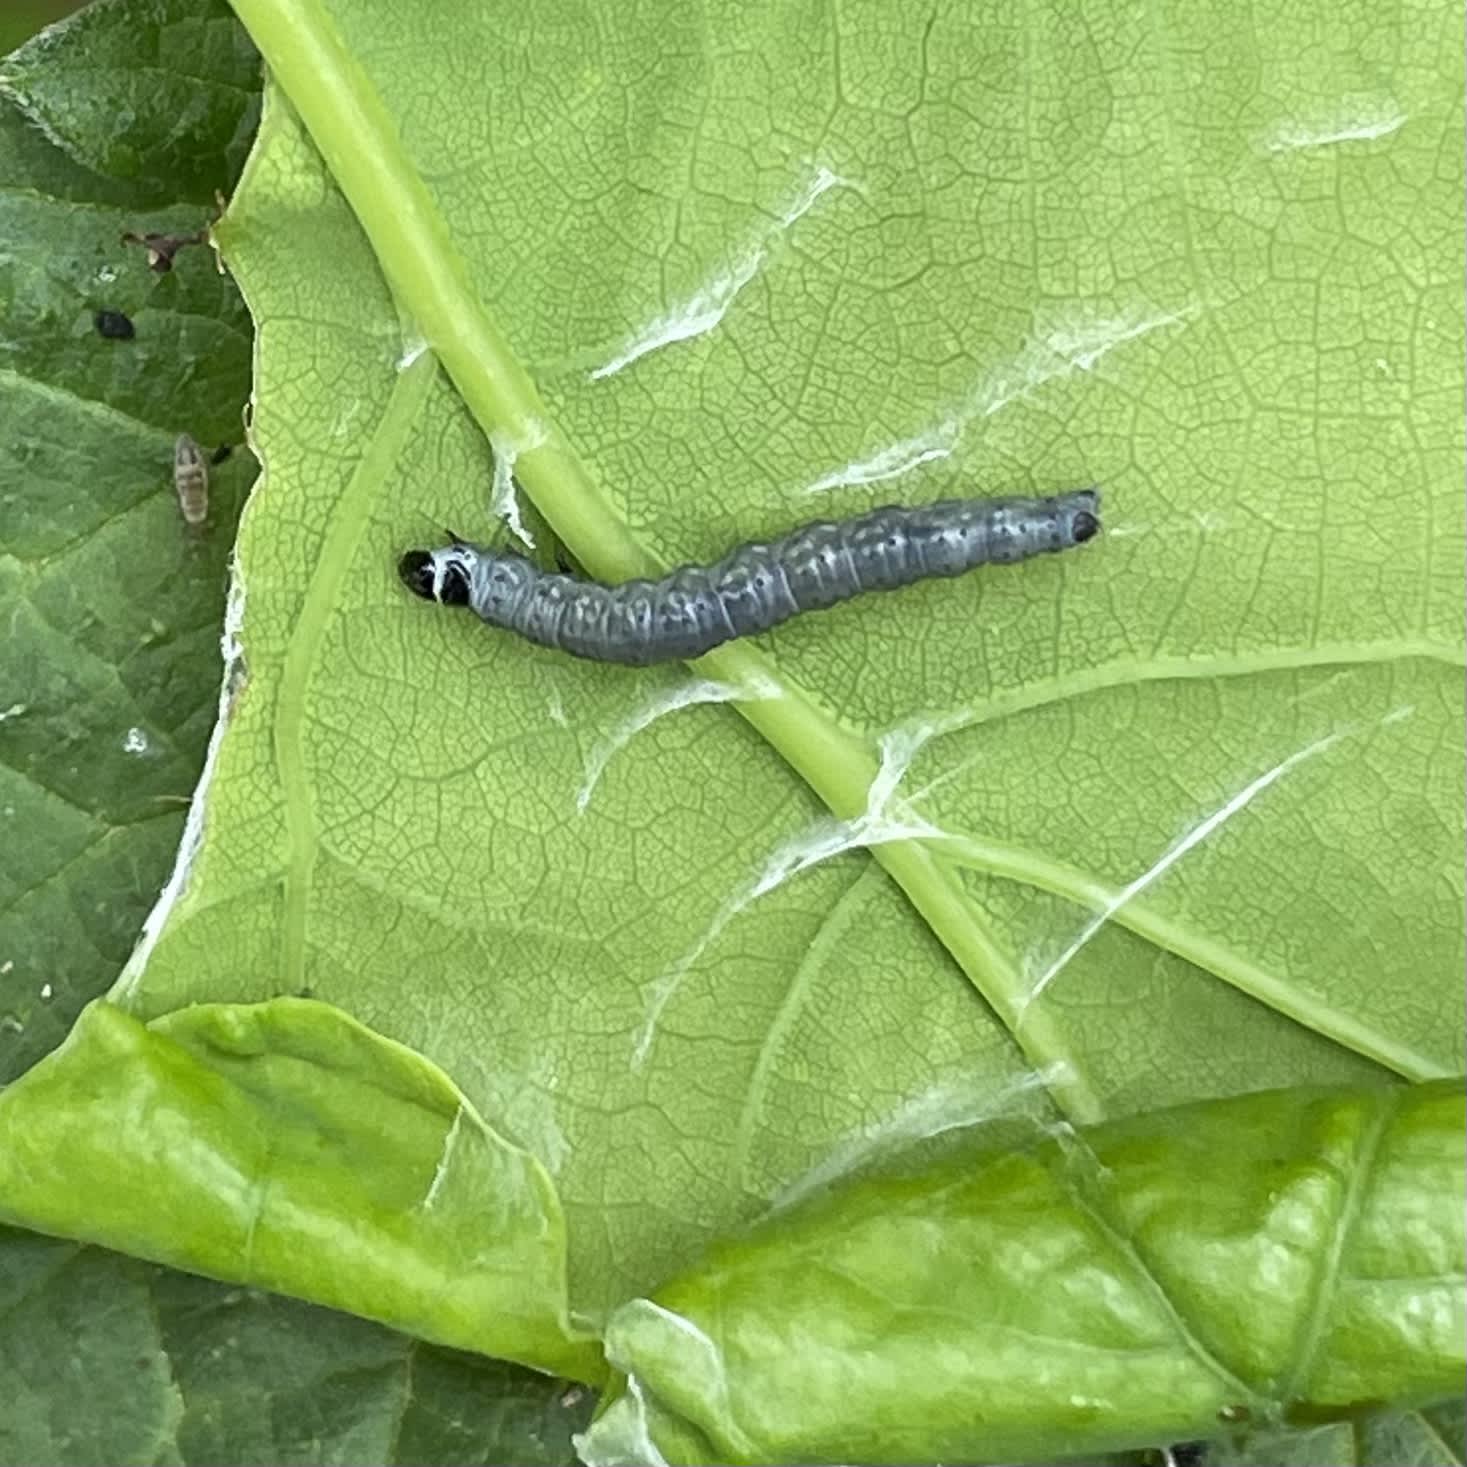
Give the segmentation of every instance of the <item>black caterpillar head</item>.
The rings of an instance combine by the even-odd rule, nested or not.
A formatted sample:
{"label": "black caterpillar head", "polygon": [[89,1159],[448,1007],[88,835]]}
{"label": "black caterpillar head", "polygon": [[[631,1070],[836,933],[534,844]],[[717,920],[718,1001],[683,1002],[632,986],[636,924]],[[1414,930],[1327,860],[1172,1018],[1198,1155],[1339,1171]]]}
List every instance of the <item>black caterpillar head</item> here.
{"label": "black caterpillar head", "polygon": [[1076,513],[1071,522],[1071,532],[1073,540],[1078,544],[1084,543],[1092,538],[1099,532],[1100,524],[1098,517],[1092,512],[1082,510]]}
{"label": "black caterpillar head", "polygon": [[398,563],[398,574],[405,585],[419,597],[448,605],[468,605],[470,600],[470,585],[468,571],[462,555],[455,549],[434,551],[412,550],[403,554]]}

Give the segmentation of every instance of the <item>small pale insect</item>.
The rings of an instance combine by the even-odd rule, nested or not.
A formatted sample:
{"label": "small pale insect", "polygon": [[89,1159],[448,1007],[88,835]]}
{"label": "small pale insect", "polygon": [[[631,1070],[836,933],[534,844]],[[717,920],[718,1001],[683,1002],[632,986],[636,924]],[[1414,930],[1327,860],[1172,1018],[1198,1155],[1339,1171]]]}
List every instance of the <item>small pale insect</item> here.
{"label": "small pale insect", "polygon": [[180,434],[176,440],[174,455],[174,483],[182,518],[191,531],[199,532],[207,521],[209,507],[208,492],[208,462],[198,443],[189,434]]}
{"label": "small pale insect", "polygon": [[868,592],[894,590],[922,579],[956,576],[983,564],[1009,564],[1082,545],[1099,533],[1099,489],[1089,488],[1052,496],[945,501],[922,507],[889,506],[843,521],[810,523],[773,542],[742,545],[709,567],[683,566],[657,581],[635,580],[614,587],[542,570],[521,555],[457,540],[442,549],[407,551],[397,564],[400,578],[417,596],[443,604],[468,607],[490,624],[580,658],[636,665],[695,658],[732,639],[763,633],[800,613],[824,609]]}

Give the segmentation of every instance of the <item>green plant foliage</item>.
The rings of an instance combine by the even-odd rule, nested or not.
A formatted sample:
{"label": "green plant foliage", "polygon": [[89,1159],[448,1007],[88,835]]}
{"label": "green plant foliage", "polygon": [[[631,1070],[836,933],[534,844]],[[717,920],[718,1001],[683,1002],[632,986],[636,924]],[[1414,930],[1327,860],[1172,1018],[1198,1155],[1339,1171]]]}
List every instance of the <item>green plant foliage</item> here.
{"label": "green plant foliage", "polygon": [[[568,1229],[570,1310],[595,1323],[779,1196],[976,1124],[1002,1136],[1296,1081],[1417,1080],[1460,1072],[1461,864],[1461,15],[1451,6],[1352,5],[1252,23],[1228,5],[711,7],[383,7],[350,0],[238,0],[275,79],[255,153],[220,237],[257,322],[256,433],[267,474],[239,538],[242,668],[187,878],[110,999],[151,1036],[194,1003],[244,1005],[309,990],[442,1070],[490,1130],[543,1164]],[[880,499],[1103,483],[1108,534],[1084,556],[856,603],[706,659],[693,677],[573,665],[411,600],[392,575],[401,550],[486,521],[492,444],[561,541],[590,572],[617,579]],[[67,1180],[101,1159],[78,1137],[52,1148],[42,1196],[0,1172],[0,1211],[83,1237],[100,1223]],[[178,1258],[199,1239],[142,1237],[137,1197],[164,1133],[145,1121],[119,1137],[106,1169],[111,1242]],[[328,1240],[300,1226],[292,1288],[416,1328],[373,1266],[340,1293]],[[183,1091],[166,1109],[202,1154],[243,1155],[237,1132],[206,1125]],[[442,1152],[436,1134],[421,1154],[384,1146],[378,1185],[405,1196]],[[296,1092],[264,1083],[251,1103],[287,1129]],[[13,1098],[43,1117],[54,1064]],[[550,1366],[532,1328],[496,1349]],[[78,1041],[67,1084],[109,1051]],[[565,1304],[546,1283],[538,1322]]]}
{"label": "green plant foliage", "polygon": [[[80,1008],[114,979],[171,865],[218,701],[220,624],[235,519],[254,468],[245,452],[212,472],[211,523],[202,541],[184,535],[171,479],[174,437],[185,430],[209,446],[241,443],[252,334],[242,300],[207,248],[181,252],[171,273],[155,276],[123,231],[193,232],[208,222],[213,190],[233,184],[223,142],[249,127],[258,110],[258,60],[224,6],[191,9],[185,32],[201,44],[185,76],[143,61],[149,50],[184,57],[155,7],[136,7],[120,27],[112,5],[48,34],[0,63],[0,449],[0,602],[6,626],[0,713],[0,1081],[11,1079],[63,1037]],[[130,131],[140,158],[167,140],[196,156],[203,185],[183,193],[155,168],[127,177],[112,171],[94,92],[99,78],[135,89]],[[123,312],[135,323],[132,340],[103,340],[92,319],[102,309]],[[90,48],[111,15],[112,49],[99,57]],[[134,45],[132,67],[117,64],[117,47]],[[176,86],[192,87],[190,103],[176,105]]]}
{"label": "green plant foliage", "polygon": [[[63,1049],[37,1066],[6,1095],[10,1140],[0,1167],[8,1210],[46,1231],[67,1232],[74,1223],[73,1204],[61,1201],[74,1164],[101,1178],[133,1149],[137,1114],[145,1112],[160,1143],[146,1160],[150,1186],[109,1198],[88,1196],[86,1237],[217,1276],[241,1274],[271,1287],[353,1307],[375,1298],[372,1311],[431,1339],[496,1355],[524,1355],[538,1364],[595,1379],[600,1374],[600,1348],[571,1332],[565,1313],[565,1236],[557,1199],[539,1162],[491,1131],[445,1078],[419,1057],[374,1035],[329,1006],[297,998],[258,1006],[196,1005],[145,1027],[107,1003],[86,1010]],[[303,1235],[319,1239],[319,1251],[300,1248]]]}
{"label": "green plant foliage", "polygon": [[76,0],[10,0],[3,14],[0,14],[0,53],[8,51],[26,40],[49,23],[77,9]]}
{"label": "green plant foliage", "polygon": [[1237,1422],[1281,1425],[1350,1414],[1384,1398],[1411,1404],[1450,1396],[1466,1373],[1462,1214],[1430,1203],[1464,1188],[1464,1098],[1456,1082],[1398,1091],[1272,1092],[1137,1118],[986,1158],[963,1157],[914,1178],[840,1188],[716,1247],[690,1275],[618,1310],[607,1328],[607,1356],[635,1385],[613,1399],[581,1448],[590,1464],[656,1460],[717,1463],[1033,1459],[1044,1454],[1206,1436]]}
{"label": "green plant foliage", "polygon": [[[258,114],[259,62],[223,4],[107,2],[0,65],[0,610],[5,613],[0,705],[0,1081],[12,1080],[63,1037],[79,1009],[113,980],[170,869],[219,698],[219,631],[236,516],[256,467],[240,443],[252,342],[247,311],[209,249],[181,250],[169,275],[155,275],[121,232],[195,233],[214,213],[213,189],[231,187]],[[590,1392],[482,1359],[473,1360],[321,1309],[172,1273],[95,1250],[0,1228],[0,1461],[37,1464],[263,1462],[569,1462],[569,1434],[589,1413]],[[173,438],[181,429],[236,451],[210,474],[210,523],[202,539],[184,535],[170,478]],[[90,318],[99,309],[124,310],[136,327],[130,341],[101,340]],[[0,1147],[12,1156],[16,1138],[8,1111]]]}
{"label": "green plant foliage", "polygon": [[589,1417],[591,1392],[498,1363],[435,1348],[348,1316],[252,1290],[234,1289],[57,1240],[6,1232],[0,1251],[0,1391],[0,1462],[33,1464],[274,1464],[520,1464],[555,1467],[574,1460],[570,1437]]}
{"label": "green plant foliage", "polygon": [[1458,1467],[1467,1462],[1467,1442],[1464,1437],[1464,1396],[1459,1391],[1452,1399],[1423,1412],[1394,1413],[1367,1420],[1361,1428],[1362,1462],[1388,1467]]}
{"label": "green plant foliage", "polygon": [[1467,1449],[1463,1442],[1463,1400],[1459,1396],[1424,1410],[1401,1410],[1368,1414],[1355,1420],[1288,1432],[1270,1431],[1249,1433],[1232,1440],[1210,1444],[1200,1467],[1253,1467],[1266,1462],[1272,1467],[1461,1467],[1467,1460]]}
{"label": "green plant foliage", "polygon": [[[236,180],[258,123],[260,80],[259,58],[247,35],[218,0],[186,7],[175,0],[153,0],[128,6],[112,3],[87,7],[65,25],[54,27],[8,57],[0,71],[0,91],[63,153],[144,199],[208,206]],[[221,283],[219,293],[235,305],[232,289]]]}

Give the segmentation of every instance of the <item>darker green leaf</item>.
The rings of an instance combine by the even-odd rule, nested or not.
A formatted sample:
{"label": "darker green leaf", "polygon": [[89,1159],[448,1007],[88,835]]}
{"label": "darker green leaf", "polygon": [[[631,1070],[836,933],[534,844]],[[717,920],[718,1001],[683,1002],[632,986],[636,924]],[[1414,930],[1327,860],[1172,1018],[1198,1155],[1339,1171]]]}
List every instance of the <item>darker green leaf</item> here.
{"label": "darker green leaf", "polygon": [[[218,702],[220,625],[235,521],[255,469],[243,450],[212,472],[210,525],[202,540],[184,534],[170,476],[175,436],[186,431],[208,446],[242,443],[252,335],[243,302],[206,247],[184,252],[169,275],[151,273],[141,250],[121,242],[123,231],[198,228],[209,217],[179,180],[164,188],[179,150],[199,159],[212,187],[231,188],[238,166],[218,140],[248,125],[259,81],[253,60],[231,89],[199,86],[186,52],[162,40],[178,27],[214,38],[207,47],[250,57],[249,44],[222,4],[101,5],[0,62],[0,374],[0,607],[5,626],[5,681],[0,693],[0,815],[6,858],[0,869],[0,1080],[12,1078],[60,1040],[81,1007],[113,979],[170,868]],[[120,87],[131,89],[128,132],[141,171],[113,169]],[[131,340],[104,340],[93,321],[100,311],[123,313],[135,326]]]}
{"label": "darker green leaf", "polygon": [[44,134],[77,163],[132,186],[140,203],[159,205],[179,200],[206,207],[237,178],[258,121],[260,76],[258,55],[222,0],[190,4],[175,0],[105,0],[48,31],[0,63],[0,95],[13,101]]}
{"label": "darker green leaf", "polygon": [[373,1464],[377,1467],[471,1467],[513,1461],[531,1467],[559,1467],[574,1460],[569,1438],[589,1417],[593,1397],[584,1387],[424,1344],[362,1320],[254,1290],[231,1288],[78,1245],[5,1230],[0,1243],[0,1462],[38,1467],[94,1467],[97,1463],[213,1467]]}

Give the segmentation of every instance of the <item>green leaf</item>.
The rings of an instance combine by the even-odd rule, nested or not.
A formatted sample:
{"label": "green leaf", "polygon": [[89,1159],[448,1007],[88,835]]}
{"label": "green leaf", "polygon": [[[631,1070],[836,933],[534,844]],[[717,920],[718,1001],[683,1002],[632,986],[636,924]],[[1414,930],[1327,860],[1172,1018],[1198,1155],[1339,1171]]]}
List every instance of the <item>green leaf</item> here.
{"label": "green leaf", "polygon": [[11,0],[0,20],[0,53],[6,52],[28,39],[50,22],[58,19],[76,8],[75,0]]}
{"label": "green leaf", "polygon": [[176,1462],[175,1435],[182,1412],[180,1397],[160,1348],[158,1322],[150,1303],[144,1266],[72,1244],[0,1229],[0,1385],[6,1409],[0,1413],[0,1461],[45,1464],[115,1462],[120,1464]]}
{"label": "green leaf", "polygon": [[[1444,3],[1244,20],[1228,5],[823,10],[766,5],[435,12],[430,46],[415,12],[345,0],[240,0],[276,80],[247,176],[220,234],[258,325],[255,426],[267,476],[240,533],[244,673],[207,796],[202,847],[113,999],[148,1026],[195,1003],[250,1003],[307,989],[440,1066],[490,1126],[542,1160],[567,1218],[572,1308],[596,1319],[785,1191],[865,1164],[872,1150],[985,1122],[1077,1121],[1288,1082],[1430,1077],[1460,1071],[1461,867],[1461,14]],[[484,522],[492,474],[487,434],[569,551],[594,574],[618,578],[879,500],[1102,482],[1108,535],[1093,552],[858,602],[708,658],[699,679],[573,664],[409,599],[392,574],[401,550]],[[107,1161],[108,1196],[124,1221],[159,1139],[140,1123]],[[47,1226],[98,1227],[64,1182],[101,1159],[54,1148]],[[345,1306],[381,1314],[380,1274],[368,1274]],[[302,1231],[301,1273],[330,1271]]]}
{"label": "green leaf", "polygon": [[[696,1270],[614,1313],[606,1333],[608,1356],[628,1380],[580,1446],[588,1463],[1020,1460],[1216,1434],[1220,1424],[1341,1419],[1375,1401],[1428,1402],[1459,1391],[1465,1368],[1464,1229],[1458,1199],[1464,1184],[1464,1099],[1454,1082],[1399,1091],[1278,1091],[1148,1116],[1053,1139],[1028,1151],[962,1159],[914,1178],[873,1180],[833,1191],[713,1248]],[[1290,1461],[1333,1463],[1332,1449]]]}
{"label": "green leaf", "polygon": [[1356,1435],[1349,1424],[1336,1423],[1301,1430],[1258,1432],[1244,1435],[1236,1445],[1210,1447],[1205,1459],[1205,1467],[1256,1467],[1260,1463],[1267,1463],[1271,1467],[1356,1467],[1362,1460],[1357,1448]]}
{"label": "green leaf", "polygon": [[[234,522],[255,468],[245,452],[211,471],[211,521],[202,540],[190,540],[181,522],[172,481],[173,440],[186,431],[208,446],[240,443],[252,333],[244,304],[207,249],[182,252],[168,275],[150,273],[141,250],[121,242],[123,231],[194,232],[209,216],[185,193],[111,169],[117,87],[134,90],[130,130],[149,174],[163,174],[178,149],[205,159],[210,190],[234,180],[217,140],[247,126],[258,83],[256,60],[242,74],[252,91],[195,89],[180,107],[178,89],[191,86],[184,37],[248,58],[253,52],[224,5],[98,6],[0,62],[0,310],[6,328],[0,341],[0,613],[5,619],[5,672],[0,694],[0,822],[6,854],[0,876],[0,1082],[14,1077],[60,1040],[81,1008],[114,979],[171,865],[218,703],[219,629]],[[102,309],[127,313],[137,334],[129,341],[102,340],[91,318]]]}
{"label": "green leaf", "polygon": [[1461,1467],[1467,1460],[1467,1446],[1464,1442],[1464,1402],[1460,1393],[1457,1398],[1425,1411],[1370,1418],[1361,1431],[1364,1462],[1381,1467]]}
{"label": "green leaf", "polygon": [[1253,1467],[1266,1461],[1272,1467],[1460,1467],[1467,1458],[1462,1442],[1463,1405],[1460,1397],[1426,1409],[1375,1412],[1351,1424],[1336,1423],[1310,1429],[1248,1433],[1230,1442],[1210,1444],[1205,1456],[1205,1467]]}
{"label": "green leaf", "polygon": [[260,86],[259,58],[247,35],[218,0],[189,5],[173,0],[135,0],[132,4],[106,3],[88,6],[66,23],[51,28],[0,64],[0,89],[57,148],[91,170],[129,184],[138,196],[154,204],[186,200],[206,207],[236,179],[257,127]]}
{"label": "green leaf", "polygon": [[430,1340],[531,1361],[594,1381],[601,1373],[599,1350],[570,1328],[565,1307],[565,1236],[558,1201],[540,1163],[492,1131],[440,1071],[320,1003],[289,998],[255,1006],[196,1005],[145,1027],[105,1002],[89,1007],[64,1046],[6,1092],[10,1141],[0,1162],[5,1214],[45,1231],[65,1233],[75,1227],[67,1180],[78,1163],[99,1177],[132,1148],[139,1114],[156,1149],[147,1157],[148,1186],[113,1202],[90,1200],[85,1238],[221,1278],[244,1276],[283,1292],[371,1312]]}
{"label": "green leaf", "polygon": [[252,1290],[234,1289],[34,1235],[9,1234],[0,1250],[0,1399],[0,1461],[43,1464],[268,1462],[274,1464],[342,1463],[567,1464],[574,1460],[569,1437],[588,1417],[591,1395],[581,1388],[423,1344],[356,1319]]}
{"label": "green leaf", "polygon": [[[241,299],[208,250],[180,251],[171,275],[154,276],[122,231],[194,233],[212,213],[213,189],[231,186],[258,108],[258,61],[223,4],[104,3],[1,66],[0,109],[0,314],[6,325],[0,348],[0,607],[8,618],[0,726],[4,821],[0,885],[0,1082],[18,1075],[62,1038],[80,1008],[114,978],[171,864],[219,698],[219,628],[233,527],[255,465],[243,449],[211,472],[211,524],[199,543],[184,538],[170,478],[173,434],[185,428],[206,444],[238,443],[249,382],[250,326]],[[589,1393],[555,1382],[425,1345],[345,1316],[136,1264],[118,1256],[0,1228],[0,1460],[20,1462],[569,1462],[568,1434],[587,1414]],[[132,342],[100,342],[90,313],[122,308],[137,324]]]}
{"label": "green leaf", "polygon": [[[227,34],[243,58],[254,54],[225,5],[103,5],[0,62],[0,500],[0,611],[6,628],[0,706],[0,1084],[12,1079],[60,1041],[83,1006],[113,981],[170,869],[219,699],[219,627],[233,527],[255,466],[243,450],[212,472],[208,534],[193,543],[184,535],[171,479],[174,435],[187,430],[208,445],[241,442],[252,332],[242,301],[207,249],[181,253],[171,274],[158,277],[120,236],[125,230],[196,231],[209,216],[162,168],[146,179],[108,171],[118,112],[85,104],[89,88],[137,83],[130,131],[208,154],[212,138],[239,133],[258,104],[258,59],[248,61],[246,93],[198,95],[183,109],[173,104],[193,69],[165,40],[182,13],[192,36]],[[0,1339],[0,1459],[38,1462],[152,1461],[179,1413],[168,1370],[138,1355],[157,1329],[137,1268],[124,1260],[56,1245],[0,1229],[4,1324]],[[132,341],[101,340],[91,318],[99,309],[122,310],[136,323]],[[237,170],[215,154],[208,187],[229,188]],[[100,38],[110,26],[116,39],[105,62],[77,37]],[[33,78],[35,96],[20,96],[16,82]]]}

